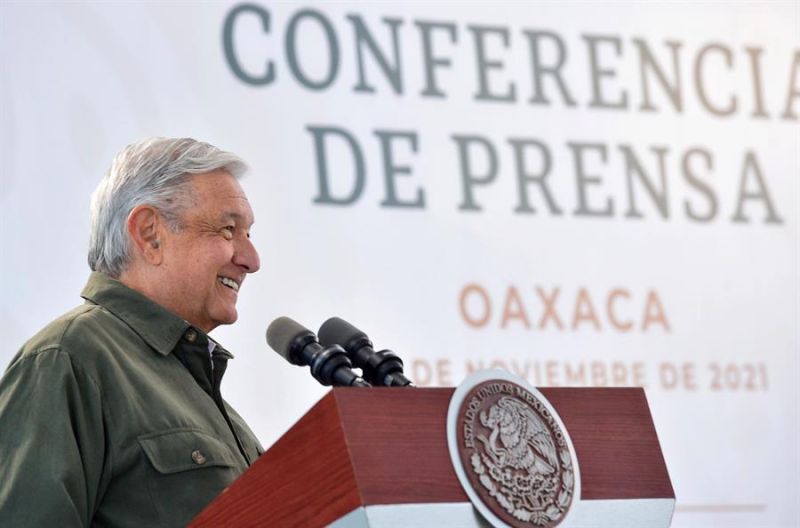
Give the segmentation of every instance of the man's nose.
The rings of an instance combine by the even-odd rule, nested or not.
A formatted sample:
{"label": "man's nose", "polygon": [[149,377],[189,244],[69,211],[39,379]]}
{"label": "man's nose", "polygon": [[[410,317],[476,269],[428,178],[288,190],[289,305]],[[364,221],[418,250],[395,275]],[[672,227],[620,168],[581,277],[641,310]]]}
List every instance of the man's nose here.
{"label": "man's nose", "polygon": [[233,259],[233,262],[237,265],[243,267],[247,273],[255,273],[260,267],[260,257],[255,247],[249,238],[243,238],[236,249]]}

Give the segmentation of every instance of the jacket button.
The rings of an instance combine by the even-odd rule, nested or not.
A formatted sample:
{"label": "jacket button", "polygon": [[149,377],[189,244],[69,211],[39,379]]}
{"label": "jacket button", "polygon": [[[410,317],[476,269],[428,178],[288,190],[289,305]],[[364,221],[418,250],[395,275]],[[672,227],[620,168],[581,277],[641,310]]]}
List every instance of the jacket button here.
{"label": "jacket button", "polygon": [[197,332],[193,329],[191,328],[186,331],[184,336],[186,340],[190,343],[194,343],[196,341],[197,337]]}
{"label": "jacket button", "polygon": [[196,450],[192,452],[191,457],[194,462],[199,465],[201,465],[205,464],[207,459],[206,458],[200,450]]}

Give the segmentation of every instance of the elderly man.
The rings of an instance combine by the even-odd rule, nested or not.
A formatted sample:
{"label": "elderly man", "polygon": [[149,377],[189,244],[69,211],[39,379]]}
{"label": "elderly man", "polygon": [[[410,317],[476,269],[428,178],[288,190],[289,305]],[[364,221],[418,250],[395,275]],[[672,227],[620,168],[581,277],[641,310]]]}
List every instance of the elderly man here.
{"label": "elderly man", "polygon": [[237,320],[236,299],[246,275],[259,270],[259,258],[249,236],[254,214],[236,178],[244,166],[236,156],[195,140],[155,138],[141,141],[121,151],[92,197],[89,263],[93,271],[82,294],[85,303],[52,322],[22,347],[0,381],[0,526],[78,526],[149,527],[185,525],[255,460],[263,449],[240,416],[221,399],[220,384],[231,354],[206,335],[215,327]]}

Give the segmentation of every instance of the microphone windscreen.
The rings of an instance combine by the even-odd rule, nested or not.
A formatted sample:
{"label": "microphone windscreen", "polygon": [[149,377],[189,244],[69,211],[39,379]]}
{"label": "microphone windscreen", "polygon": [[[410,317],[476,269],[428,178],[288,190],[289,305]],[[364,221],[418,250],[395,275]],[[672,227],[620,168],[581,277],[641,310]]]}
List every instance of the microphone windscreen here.
{"label": "microphone windscreen", "polygon": [[266,339],[269,346],[288,361],[294,363],[291,358],[292,341],[300,335],[309,334],[313,335],[311,331],[299,323],[288,317],[283,316],[276,319],[270,323],[266,333]]}
{"label": "microphone windscreen", "polygon": [[358,338],[367,338],[365,333],[341,318],[333,317],[323,323],[318,332],[318,339],[322,345],[327,346],[337,344],[346,347],[351,340]]}

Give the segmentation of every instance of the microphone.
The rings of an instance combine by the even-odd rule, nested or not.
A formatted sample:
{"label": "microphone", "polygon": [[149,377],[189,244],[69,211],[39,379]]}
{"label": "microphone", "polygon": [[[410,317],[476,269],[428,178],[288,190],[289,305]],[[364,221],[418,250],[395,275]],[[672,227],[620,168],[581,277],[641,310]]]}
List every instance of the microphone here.
{"label": "microphone", "polygon": [[279,317],[270,324],[266,333],[268,345],[290,363],[301,366],[306,365],[310,367],[312,376],[323,385],[365,387],[372,386],[352,370],[352,364],[345,351],[341,346],[335,345],[322,347],[313,332],[295,321],[287,317]]}
{"label": "microphone", "polygon": [[320,343],[330,346],[338,344],[342,346],[355,366],[362,369],[364,378],[376,386],[413,386],[412,382],[403,375],[403,362],[392,350],[383,350],[376,352],[373,348],[373,344],[365,333],[341,318],[333,317],[323,323],[318,332]]}

